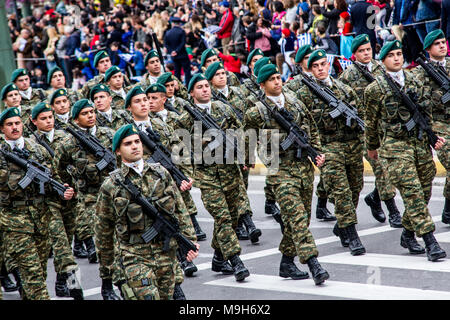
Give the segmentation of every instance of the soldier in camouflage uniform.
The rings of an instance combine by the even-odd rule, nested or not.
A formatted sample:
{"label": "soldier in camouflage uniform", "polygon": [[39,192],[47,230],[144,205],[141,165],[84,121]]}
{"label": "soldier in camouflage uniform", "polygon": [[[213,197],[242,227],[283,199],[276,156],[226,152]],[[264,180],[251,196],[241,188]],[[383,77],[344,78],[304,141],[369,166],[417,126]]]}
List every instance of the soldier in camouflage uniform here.
{"label": "soldier in camouflage uniform", "polygon": [[[152,300],[165,300],[174,298],[176,254],[177,244],[172,238],[168,252],[163,251],[163,243],[162,238],[158,236],[147,244],[141,238],[142,233],[152,225],[152,220],[146,217],[140,205],[133,202],[130,195],[119,183],[127,178],[134,185],[139,187],[144,197],[152,199],[152,203],[167,216],[178,221],[180,232],[192,241],[195,241],[195,234],[186,212],[182,198],[169,173],[159,163],[152,163],[143,160],[143,147],[136,129],[133,125],[129,124],[120,128],[115,135],[112,148],[122,163],[120,168],[111,173],[102,185],[100,189],[97,205],[98,218],[95,226],[96,240],[100,258],[100,265],[106,267],[111,265],[117,252],[126,282],[121,288],[125,299]],[[187,261],[192,261],[198,254],[198,249],[195,253],[192,249],[186,256]],[[118,240],[117,245],[113,240],[115,235]]]}
{"label": "soldier in camouflage uniform", "polygon": [[103,84],[98,84],[92,88],[90,92],[90,100],[94,102],[94,104],[96,111],[96,117],[97,125],[110,128],[115,131],[126,123],[126,122],[122,116],[124,112],[122,104],[122,109],[114,109],[111,107],[112,101],[111,91],[107,85]]}
{"label": "soldier in camouflage uniform", "polygon": [[70,88],[66,88],[66,81],[65,76],[62,70],[62,69],[57,66],[55,66],[55,67],[49,70],[47,76],[47,82],[50,87],[46,92],[46,94],[49,98],[51,96],[53,92],[59,89],[65,89],[72,104],[73,104],[78,100],[79,100],[78,92]]}
{"label": "soldier in camouflage uniform", "polygon": [[[369,36],[365,34],[360,34],[353,40],[351,48],[355,58],[355,62],[351,65],[340,75],[339,80],[354,89],[358,97],[363,97],[365,88],[372,82],[374,77],[381,75],[382,65],[372,58],[372,49]],[[365,201],[370,208],[375,219],[380,222],[385,222],[386,218],[381,206],[383,200],[389,212],[389,223],[392,228],[402,228],[401,220],[401,216],[397,208],[394,198],[396,194],[395,188],[389,180],[387,172],[383,168],[379,160],[374,160],[366,156],[366,147],[363,154],[371,166],[375,176],[375,189],[365,197]],[[368,74],[365,75],[363,70],[367,70]]]}
{"label": "soldier in camouflage uniform", "polygon": [[[228,274],[234,271],[234,275],[237,281],[241,281],[250,275],[240,259],[241,248],[234,229],[237,225],[240,214],[239,210],[247,205],[243,200],[248,201],[248,197],[243,196],[246,192],[244,183],[237,163],[229,164],[224,163],[223,158],[217,160],[223,163],[214,162],[208,165],[205,160],[211,159],[198,159],[202,152],[194,152],[194,179],[199,180],[202,201],[206,209],[214,219],[214,228],[211,246],[214,250],[214,255],[212,263],[212,271]],[[233,129],[239,129],[241,124],[230,107],[218,101],[211,101],[211,95],[209,83],[204,74],[195,74],[190,81],[188,89],[195,105],[190,106],[200,112],[209,114],[217,123],[222,130]],[[213,138],[197,134],[203,130],[194,130],[195,123],[193,117],[186,111],[179,117],[178,128],[187,129],[192,135],[192,144],[195,151],[197,144],[201,143],[202,150]],[[227,260],[233,265],[231,271]],[[251,219],[246,223],[252,223]]]}
{"label": "soldier in camouflage uniform", "polygon": [[[369,156],[377,160],[379,148],[379,157],[384,168],[388,171],[389,179],[400,192],[404,203],[405,209],[402,220],[403,230],[400,243],[402,247],[407,248],[411,254],[420,254],[426,252],[415,239],[415,235],[422,237],[425,243],[428,259],[433,262],[446,257],[445,251],[441,249],[433,234],[435,227],[427,207],[431,194],[432,183],[436,170],[426,132],[421,140],[418,136],[419,132],[417,124],[409,133],[405,126],[412,116],[409,110],[395,93],[383,75],[377,77],[366,89],[364,93],[364,103],[366,107],[366,133],[365,138]],[[425,118],[431,119],[432,105],[430,92],[426,89],[421,81],[408,72],[401,70],[404,62],[401,41],[395,40],[385,44],[381,50],[379,56],[386,69],[386,75],[392,78],[395,85],[402,91],[415,95],[415,100]],[[445,139],[439,137],[434,148],[438,150],[443,147]],[[379,129],[380,125],[384,136],[379,137]]]}
{"label": "soldier in camouflage uniform", "polygon": [[[321,267],[317,260],[318,252],[312,235],[308,228],[309,227],[314,176],[314,168],[304,151],[302,159],[295,159],[296,151],[293,147],[284,151],[280,149],[278,156],[278,167],[274,170],[269,169],[269,178],[273,184],[278,203],[281,208],[281,217],[285,226],[282,239],[279,248],[282,254],[279,273],[280,276],[286,278],[290,277],[295,280],[308,278],[308,273],[300,271],[293,262],[296,254],[302,264],[308,264],[316,285],[323,283],[330,275]],[[311,115],[303,104],[296,99],[294,95],[283,93],[281,76],[276,66],[272,64],[264,66],[260,71],[257,80],[265,93],[265,102],[274,108],[283,108],[292,114],[294,122],[310,136],[311,144],[316,150],[320,150],[320,142],[318,132]],[[245,130],[256,129],[265,130],[270,136],[266,150],[271,153],[271,142],[272,136],[276,135],[280,142],[289,134],[271,117],[270,112],[262,102],[258,102],[244,114]],[[324,155],[318,155],[316,161],[320,167],[325,161]]]}
{"label": "soldier in camouflage uniform", "polygon": [[[18,108],[19,112],[21,112],[26,108],[23,108],[21,104],[23,99],[21,95],[17,86],[13,83],[9,83],[3,87],[1,93],[0,93],[2,100],[4,104],[4,109],[15,107]],[[29,112],[21,113],[22,117],[22,123],[27,124],[25,125],[30,125],[31,122],[29,118],[31,111],[30,109]],[[28,137],[31,133],[25,126],[23,129],[23,136]]]}
{"label": "soldier in camouflage uniform", "polygon": [[[57,147],[55,151],[55,164],[59,174],[62,176],[67,176],[66,168],[71,165],[75,168],[69,173],[76,188],[78,202],[77,203],[76,227],[75,232],[80,240],[83,241],[88,252],[88,259],[91,264],[97,262],[97,256],[93,238],[94,232],[93,228],[96,218],[95,205],[98,194],[98,190],[111,168],[111,165],[99,172],[96,166],[100,159],[83,148],[74,136],[67,134],[67,136]],[[71,117],[77,127],[72,127],[76,130],[83,130],[97,138],[104,148],[110,148],[114,132],[111,128],[97,126],[94,106],[86,99],[81,99],[73,107],[71,113]],[[110,273],[99,273],[102,280],[102,287],[101,294],[105,300],[119,300],[112,287],[112,278]]]}
{"label": "soldier in camouflage uniform", "polygon": [[[206,70],[209,66],[210,65],[215,62],[220,62],[221,60],[219,57],[220,53],[217,49],[213,48],[211,48],[206,50],[202,53],[200,66],[201,68],[201,72],[205,72]],[[226,71],[227,77],[227,85],[232,86],[240,86],[241,84],[238,77],[232,72]]]}
{"label": "soldier in camouflage uniform", "polygon": [[[445,186],[444,190],[445,204],[442,216],[442,223],[450,224],[450,154],[450,102],[442,103],[441,98],[444,93],[437,83],[436,84],[423,68],[420,66],[414,69],[414,73],[417,78],[423,82],[424,86],[427,90],[431,90],[432,113],[433,123],[433,131],[440,136],[445,138],[447,142],[444,147],[437,151],[438,158],[446,170],[447,173]],[[439,69],[450,78],[450,59],[447,55],[445,34],[440,29],[432,32],[427,35],[424,40],[424,49],[429,53],[431,64],[437,69]]]}
{"label": "soldier in camouflage uniform", "polygon": [[181,114],[184,110],[183,105],[186,103],[184,99],[179,97],[175,96],[175,89],[177,82],[176,77],[170,72],[166,72],[161,75],[158,79],[156,83],[164,85],[166,89],[166,95],[167,99],[165,105],[165,110],[176,112],[174,113]]}
{"label": "soldier in camouflage uniform", "polygon": [[124,106],[126,95],[133,86],[125,86],[124,81],[125,75],[121,72],[120,68],[116,66],[112,66],[106,71],[104,80],[103,82],[109,87],[112,100],[112,108],[116,110],[123,110]]}
{"label": "soldier in camouflage uniform", "polygon": [[[343,114],[333,119],[330,114],[334,108],[318,98],[307,86],[303,86],[297,93],[297,98],[303,102],[312,114],[319,130],[322,150],[325,154],[327,161],[321,169],[326,191],[334,203],[337,222],[333,231],[341,240],[343,246],[348,246],[352,255],[360,255],[365,253],[365,249],[360,240],[356,230],[357,219],[356,210],[363,185],[363,131],[354,120],[350,126],[346,126],[346,119]],[[326,58],[325,50],[316,50],[311,55],[308,61],[308,68],[311,72],[314,80],[321,86],[327,86],[337,98],[344,101],[357,110],[359,117],[363,119],[363,111],[361,101],[353,89],[339,81],[330,77],[328,73],[330,65]]]}
{"label": "soldier in camouflage uniform", "polygon": [[[59,196],[47,185],[45,189],[45,196],[39,194],[39,186],[33,182],[23,190],[18,184],[24,176],[24,170],[8,160],[1,153],[0,158],[0,174],[1,178],[0,189],[2,204],[0,214],[0,227],[3,234],[4,247],[7,254],[17,263],[22,282],[20,292],[23,299],[37,300],[50,299],[46,286],[47,263],[50,247],[48,243],[48,224],[52,210],[58,210]],[[4,136],[5,144],[1,147],[8,151],[15,150],[14,153],[27,154],[28,158],[36,161],[49,169],[54,168],[53,161],[50,155],[45,148],[22,136],[22,123],[19,110],[15,108],[7,108],[0,116],[0,129]],[[68,188],[64,193],[64,200],[70,200],[73,196],[74,192],[73,188]],[[79,280],[73,272],[70,279],[79,286]],[[52,177],[56,180],[61,181],[55,173]]]}
{"label": "soldier in camouflage uniform", "polygon": [[11,82],[16,85],[22,98],[21,103],[21,113],[24,118],[28,118],[31,113],[31,109],[38,103],[42,101],[46,100],[46,95],[44,91],[39,88],[35,89],[31,87],[30,77],[26,69],[16,69],[11,76]]}
{"label": "soldier in camouflage uniform", "polygon": [[[81,288],[67,287],[67,280],[70,274],[77,272],[79,269],[72,253],[71,242],[73,237],[75,225],[75,201],[73,199],[69,201],[60,201],[58,208],[51,211],[49,227],[49,234],[54,255],[53,261],[56,274],[55,291],[57,296],[62,297],[72,296],[76,299],[83,299],[83,294]],[[50,154],[55,150],[57,145],[62,142],[66,135],[64,131],[54,129],[54,122],[53,111],[47,103],[41,102],[34,107],[32,111],[32,121],[37,129],[30,139],[36,143],[42,145],[48,150]]]}
{"label": "soldier in camouflage uniform", "polygon": [[[325,189],[324,180],[320,172],[320,179],[316,189],[316,194],[318,198],[317,202],[316,211],[316,218],[320,220],[327,221],[335,221],[336,219],[327,208],[326,206],[328,199],[328,195]],[[304,45],[298,49],[295,58],[296,67],[301,68],[302,72],[311,75],[307,67],[308,60],[310,56],[313,51],[311,45]],[[294,93],[298,92],[302,88],[303,84],[301,80],[303,76],[300,74],[296,74],[294,78],[290,80],[286,83],[286,87]]]}

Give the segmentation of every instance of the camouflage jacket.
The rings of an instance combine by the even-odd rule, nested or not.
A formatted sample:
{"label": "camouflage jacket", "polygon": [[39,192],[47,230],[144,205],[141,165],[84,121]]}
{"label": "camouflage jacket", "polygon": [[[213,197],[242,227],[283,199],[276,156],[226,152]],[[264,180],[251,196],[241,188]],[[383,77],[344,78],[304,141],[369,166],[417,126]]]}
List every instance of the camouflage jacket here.
{"label": "camouflage jacket", "polygon": [[96,111],[97,126],[107,127],[115,131],[117,131],[119,128],[127,123],[121,115],[127,112],[124,110],[116,110],[111,108],[111,122],[103,115],[97,110]]}
{"label": "camouflage jacket", "polygon": [[[365,89],[370,83],[363,75],[355,66],[356,62],[352,64],[340,75],[339,80],[345,84],[351,87],[356,93],[361,100]],[[382,66],[378,61],[372,60],[373,65],[372,68],[372,72],[370,72],[374,78],[382,74],[381,72]]]}
{"label": "camouflage jacket", "polygon": [[[52,141],[49,141],[48,136],[43,133],[36,130],[36,131],[33,132],[40,137],[40,139],[44,140],[52,149],[54,152],[56,148],[67,136],[67,134],[65,131],[61,130],[56,130],[55,128]],[[33,142],[38,143],[37,139],[36,139],[35,135],[31,134],[30,138]]]}
{"label": "camouflage jacket", "polygon": [[[67,90],[69,100],[70,100],[72,106],[77,100],[81,99],[78,92],[69,88],[65,88],[66,92]],[[46,91],[46,94],[48,98],[51,97],[51,96],[56,89],[51,88]]]}
{"label": "camouflage jacket", "polygon": [[26,113],[30,115],[31,115],[31,111],[35,105],[46,100],[47,96],[44,90],[39,88],[35,90],[33,87],[32,92],[31,99],[27,99],[22,94],[21,104],[21,108],[22,116]]}
{"label": "camouflage jacket", "polygon": [[[162,246],[162,239],[160,235],[146,245],[143,241],[141,236],[145,230],[152,226],[153,220],[145,214],[140,206],[132,201],[129,193],[114,180],[118,176],[122,178],[128,177],[132,183],[141,190],[142,195],[151,200],[152,204],[156,206],[165,217],[177,222],[181,233],[192,241],[196,241],[195,233],[184,203],[179,191],[170,175],[160,164],[144,162],[144,168],[141,176],[127,166],[123,165],[108,176],[100,187],[98,200],[96,206],[97,217],[95,226],[96,244],[101,266],[110,266],[114,260],[114,244],[115,238],[119,241],[120,247],[132,253],[139,254],[142,249],[146,249],[150,246],[157,245]],[[173,248],[177,246],[176,242],[172,237],[169,247]],[[159,257],[146,257],[152,259]]]}
{"label": "camouflage jacket", "polygon": [[[103,82],[104,80],[105,75],[103,74],[98,74],[93,78],[86,82],[83,87],[79,90],[78,91],[78,95],[81,100],[83,98],[90,99],[89,94],[91,89],[96,85]],[[124,75],[124,86],[129,86],[131,83],[127,75],[125,73]]]}
{"label": "camouflage jacket", "polygon": [[287,81],[285,85],[285,87],[292,91],[293,92],[297,92],[304,86],[302,82],[301,83],[302,76],[303,75],[299,74],[295,76],[294,75],[293,79]]}
{"label": "camouflage jacket", "polygon": [[[240,86],[241,84],[241,83],[239,79],[234,73],[227,70],[225,70],[225,71],[227,75],[227,85],[230,86]],[[205,73],[207,69],[208,68],[202,67],[202,73]]]}
{"label": "camouflage jacket", "polygon": [[260,88],[256,83],[256,79],[252,74],[251,76],[253,80],[253,81],[249,79],[248,78],[243,80],[242,84],[239,85],[240,88],[244,96],[247,97],[252,94],[251,93],[250,91],[247,87],[247,86],[251,88],[253,90],[257,92]]}
{"label": "camouflage jacket", "polygon": [[[176,96],[182,99],[188,99],[189,97],[189,93],[188,95],[187,89],[179,79],[175,77],[175,78],[177,82],[178,88],[175,92],[175,96]],[[139,84],[141,85],[144,91],[152,84],[153,84],[157,82],[151,78],[148,72],[142,77],[142,79]]]}
{"label": "camouflage jacket", "polygon": [[166,101],[165,105],[168,105],[174,108],[181,114],[184,110],[183,106],[186,102],[183,98],[177,97],[175,95],[173,103],[168,99]]}
{"label": "camouflage jacket", "polygon": [[[246,100],[245,101],[245,96],[240,87],[228,86],[229,94],[228,92],[228,97],[226,97],[219,91],[214,89],[217,95],[226,100],[231,106],[234,109],[239,113],[239,112],[243,115],[247,109]],[[238,119],[243,122],[243,117],[242,119]]]}
{"label": "camouflage jacket", "polygon": [[[354,140],[362,140],[363,133],[356,122],[352,120],[351,127],[346,126],[346,119],[345,115],[341,115],[334,119],[329,114],[334,108],[325,103],[312,93],[308,87],[304,86],[297,93],[297,98],[303,102],[311,113],[319,130],[321,143],[324,145],[335,141],[342,142]],[[336,97],[341,100],[356,108],[358,115],[362,120],[364,117],[362,102],[353,89],[340,81],[332,78],[332,87],[331,89]]]}

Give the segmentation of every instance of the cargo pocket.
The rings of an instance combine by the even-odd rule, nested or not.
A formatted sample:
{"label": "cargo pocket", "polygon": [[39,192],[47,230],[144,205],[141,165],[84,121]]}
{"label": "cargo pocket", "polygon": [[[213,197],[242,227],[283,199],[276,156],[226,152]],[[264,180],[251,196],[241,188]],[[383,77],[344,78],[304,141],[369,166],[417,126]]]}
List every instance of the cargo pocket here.
{"label": "cargo pocket", "polygon": [[135,203],[130,203],[128,206],[127,210],[127,214],[129,222],[129,229],[130,233],[138,233],[144,231],[145,227],[143,212],[141,206]]}

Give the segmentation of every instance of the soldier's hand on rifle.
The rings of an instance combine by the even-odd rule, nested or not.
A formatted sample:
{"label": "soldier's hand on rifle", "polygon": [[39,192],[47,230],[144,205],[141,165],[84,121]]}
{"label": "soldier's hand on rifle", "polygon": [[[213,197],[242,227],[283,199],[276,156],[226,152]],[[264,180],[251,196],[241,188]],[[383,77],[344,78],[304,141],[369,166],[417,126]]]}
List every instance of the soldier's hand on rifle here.
{"label": "soldier's hand on rifle", "polygon": [[68,184],[64,184],[65,187],[67,187],[66,191],[64,193],[64,200],[71,200],[73,198],[74,194],[74,189],[70,187],[69,186]]}
{"label": "soldier's hand on rifle", "polygon": [[186,258],[187,261],[190,262],[191,262],[198,256],[199,252],[200,245],[197,243],[195,243],[196,248],[197,246],[197,251],[190,250],[187,255]]}
{"label": "soldier's hand on rifle", "polygon": [[189,178],[189,181],[184,180],[181,182],[180,189],[182,191],[186,191],[191,189],[193,184],[193,182],[192,178]]}
{"label": "soldier's hand on rifle", "polygon": [[438,136],[438,139],[434,147],[435,150],[439,150],[443,147],[446,142],[445,138],[441,137]]}
{"label": "soldier's hand on rifle", "polygon": [[370,150],[366,151],[368,152],[369,159],[370,158],[374,160],[378,160],[378,154],[377,150]]}
{"label": "soldier's hand on rifle", "polygon": [[319,167],[323,166],[323,165],[325,161],[325,155],[323,154],[319,154],[321,155],[316,156],[315,160],[316,160],[317,167]]}

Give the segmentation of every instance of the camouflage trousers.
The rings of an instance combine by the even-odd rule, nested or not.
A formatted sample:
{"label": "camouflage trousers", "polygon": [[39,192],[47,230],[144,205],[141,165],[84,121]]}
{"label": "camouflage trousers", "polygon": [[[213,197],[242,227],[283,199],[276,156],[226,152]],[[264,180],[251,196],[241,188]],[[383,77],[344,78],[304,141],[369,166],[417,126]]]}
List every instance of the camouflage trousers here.
{"label": "camouflage trousers", "polygon": [[169,252],[163,252],[163,243],[150,243],[148,244],[137,244],[129,247],[120,244],[119,252],[122,263],[121,267],[128,285],[132,290],[138,300],[169,300],[173,298],[175,282],[175,275],[174,271],[177,263],[176,256],[176,248],[169,249]]}
{"label": "camouflage trousers", "polygon": [[275,197],[274,187],[268,179],[266,175],[266,177],[264,189],[265,199],[271,201],[276,201],[276,195]]}
{"label": "camouflage trousers", "polygon": [[446,171],[446,181],[443,194],[446,199],[450,199],[450,125],[442,122],[435,122],[433,128],[436,134],[446,139],[446,143],[442,149],[437,151],[438,158],[441,163]]}
{"label": "camouflage trousers", "polygon": [[76,207],[75,231],[75,235],[81,240],[85,240],[90,237],[94,236],[94,225],[96,213],[95,214],[96,206],[96,199],[92,195],[84,196],[84,195],[79,197]]}
{"label": "camouflage trousers", "polygon": [[387,172],[381,164],[379,159],[375,160],[367,156],[367,150],[368,149],[364,148],[364,157],[369,163],[372,169],[375,176],[375,184],[380,196],[381,201],[386,201],[391,199],[395,197],[396,193],[396,189],[390,181]]}
{"label": "camouflage trousers", "polygon": [[247,204],[246,208],[242,211],[244,215],[245,213],[249,214],[251,216],[253,216],[253,214],[252,210],[250,206],[250,202],[245,199],[246,197],[248,200],[248,195],[247,193],[250,170],[243,170],[243,166],[240,166],[240,170],[244,184],[246,192],[245,195],[243,193],[243,199],[241,200],[242,202]]}
{"label": "camouflage trousers", "polygon": [[313,237],[309,229],[311,214],[311,206],[313,191],[314,172],[311,164],[306,165],[299,162],[293,162],[289,169],[281,168],[276,177],[269,178],[273,184],[276,198],[280,208],[282,221],[285,227],[282,239],[278,248],[283,254],[291,257],[298,256],[301,263],[304,265],[309,258],[318,256],[318,251]]}
{"label": "camouflage trousers", "polygon": [[6,252],[17,264],[21,277],[22,284],[24,292],[24,298],[31,300],[50,300],[46,285],[47,271],[47,263],[49,252],[48,237],[41,235],[10,231],[3,232],[3,238]]}
{"label": "camouflage trousers", "polygon": [[319,198],[324,199],[328,198],[328,195],[325,188],[323,176],[322,172],[320,172],[320,179],[316,189],[316,196]]}
{"label": "camouflage trousers", "polygon": [[323,151],[325,155],[325,163],[321,169],[322,175],[327,193],[331,201],[335,206],[334,211],[337,219],[338,227],[343,228],[357,223],[356,209],[359,201],[359,194],[363,187],[363,173],[364,169],[363,160],[363,147],[360,141],[355,140],[347,142],[333,142],[323,145]]}
{"label": "camouflage trousers", "polygon": [[405,209],[402,220],[403,227],[410,231],[414,231],[419,238],[424,234],[435,230],[435,226],[433,222],[427,206],[431,196],[432,182],[436,173],[436,168],[430,148],[426,144],[427,139],[425,137],[422,142],[415,138],[411,138],[407,141],[390,138],[389,145],[389,150],[384,150],[383,146],[379,153],[382,165],[387,170],[391,183],[399,190],[404,203]]}

